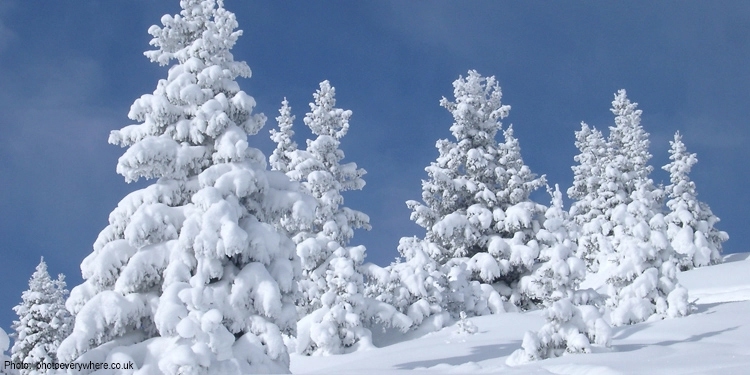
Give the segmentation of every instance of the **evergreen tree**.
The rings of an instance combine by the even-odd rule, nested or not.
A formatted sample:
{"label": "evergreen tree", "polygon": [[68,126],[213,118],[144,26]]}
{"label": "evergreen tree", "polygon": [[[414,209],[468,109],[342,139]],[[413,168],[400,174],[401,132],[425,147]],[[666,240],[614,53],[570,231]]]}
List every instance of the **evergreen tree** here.
{"label": "evergreen tree", "polygon": [[537,238],[542,246],[540,257],[541,263],[536,266],[532,274],[521,279],[521,291],[531,299],[540,301],[545,308],[544,315],[547,321],[538,332],[527,332],[522,343],[522,347],[507,360],[510,365],[559,356],[565,353],[590,353],[592,343],[608,346],[611,338],[611,330],[608,324],[603,320],[596,307],[591,305],[599,299],[597,293],[592,290],[579,291],[579,286],[586,274],[585,263],[574,255],[575,247],[571,239],[572,225],[562,205],[562,194],[556,185],[554,192],[550,190],[552,201],[546,212],[543,227],[537,234]]}
{"label": "evergreen tree", "polygon": [[640,124],[641,110],[627,98],[625,90],[620,90],[615,96],[612,111],[615,116],[615,126],[610,128],[609,144],[609,154],[598,195],[605,203],[603,213],[606,220],[600,227],[602,233],[610,241],[612,253],[600,253],[599,264],[607,264],[604,271],[607,276],[608,292],[607,306],[611,309],[611,320],[614,325],[637,323],[645,320],[655,313],[664,316],[679,316],[687,314],[687,291],[678,284],[676,277],[676,256],[666,237],[666,227],[662,213],[663,191],[655,187],[652,180],[648,176],[653,168],[648,163],[650,159],[648,135]]}
{"label": "evergreen tree", "polygon": [[292,139],[294,132],[292,128],[295,117],[291,113],[291,108],[285,97],[282,102],[282,106],[279,110],[280,116],[276,117],[279,130],[273,129],[270,130],[271,138],[277,145],[277,146],[269,158],[272,170],[280,171],[285,173],[289,171],[289,165],[291,161],[290,154],[297,150],[297,144]]}
{"label": "evergreen tree", "polygon": [[670,157],[671,162],[663,167],[670,175],[670,184],[665,189],[669,199],[667,205],[669,212],[666,216],[668,238],[674,248],[680,255],[680,268],[684,270],[714,264],[721,263],[722,243],[729,239],[726,233],[715,228],[715,224],[720,221],[712,212],[708,204],[698,200],[695,184],[688,176],[692,168],[697,162],[696,154],[688,152],[678,131],[671,142]]}
{"label": "evergreen tree", "polygon": [[294,180],[300,181],[303,187],[317,202],[317,206],[312,226],[306,230],[289,230],[295,234],[294,239],[297,244],[297,252],[302,262],[303,277],[300,286],[303,296],[300,302],[300,311],[303,316],[321,307],[320,296],[326,292],[325,281],[326,266],[330,263],[329,259],[339,247],[346,247],[353,236],[354,229],[361,228],[370,229],[369,217],[363,213],[346,207],[341,192],[349,190],[361,190],[365,183],[362,177],[366,172],[353,162],[341,164],[344,154],[339,148],[341,139],[348,131],[351,111],[335,107],[335,90],[328,81],[320,82],[320,88],[314,95],[314,102],[310,104],[311,112],[307,113],[304,119],[305,123],[317,137],[313,140],[307,140],[305,150],[298,150],[287,153],[291,160],[287,174]]}
{"label": "evergreen tree", "polygon": [[[371,333],[367,327],[372,319],[406,330],[411,324],[408,318],[386,303],[365,297],[365,268],[375,266],[364,264],[365,246],[348,247],[354,230],[360,228],[370,229],[369,217],[363,213],[344,206],[343,191],[361,190],[365,184],[362,177],[366,172],[353,162],[342,164],[344,154],[340,147],[340,139],[348,133],[351,111],[336,108],[335,90],[328,81],[323,81],[314,95],[314,101],[303,121],[317,138],[306,141],[306,150],[293,150],[287,146],[289,137],[276,137],[277,149],[289,159],[287,175],[299,182],[318,203],[312,225],[308,228],[284,226],[293,235],[302,264],[302,277],[299,283],[301,297],[298,303],[298,311],[301,318],[297,326],[296,351],[301,354],[340,354],[355,346],[371,345]],[[289,115],[282,113],[279,124],[289,134],[290,126],[280,124],[291,124]]]}
{"label": "evergreen tree", "polygon": [[378,269],[382,272],[369,272],[368,295],[391,305],[409,317],[415,326],[422,324],[425,319],[434,315],[439,316],[446,314],[447,296],[449,289],[449,283],[447,275],[441,266],[428,254],[434,253],[439,250],[429,248],[435,245],[414,237],[405,237],[400,239],[398,249],[401,257],[384,269]]}
{"label": "evergreen tree", "polygon": [[569,197],[574,200],[570,212],[571,220],[578,226],[578,232],[574,237],[577,245],[576,256],[586,262],[588,268],[593,271],[598,271],[598,256],[600,252],[611,253],[611,246],[601,228],[601,224],[605,220],[603,216],[606,209],[605,202],[599,195],[603,178],[602,177],[607,164],[608,146],[601,132],[582,122],[581,130],[575,132],[576,140],[575,144],[580,153],[573,158],[579,164],[572,167],[574,176],[573,184],[567,191]]}
{"label": "evergreen tree", "polygon": [[18,363],[27,363],[32,367],[18,371],[23,375],[47,373],[45,371],[36,371],[35,366],[39,363],[58,363],[56,350],[62,341],[69,335],[72,327],[72,317],[65,307],[65,299],[68,293],[63,274],[58,275],[57,280],[53,280],[48,273],[46,264],[42,258],[29,282],[29,289],[23,292],[21,303],[13,308],[19,319],[13,322],[14,336],[15,340],[11,352],[12,361]]}
{"label": "evergreen tree", "polygon": [[452,113],[454,122],[450,129],[456,141],[440,140],[436,143],[440,156],[426,168],[429,178],[422,183],[422,203],[408,200],[407,205],[412,210],[411,219],[426,230],[425,241],[435,246],[426,246],[434,252],[428,254],[441,265],[449,266],[454,285],[451,289],[454,296],[464,296],[467,301],[457,301],[459,306],[451,312],[457,315],[462,309],[460,304],[473,304],[470,290],[477,290],[476,286],[464,291],[459,290],[475,282],[504,284],[500,289],[505,290],[513,303],[521,306],[525,303],[516,288],[520,276],[530,271],[540,251],[534,236],[539,227],[538,218],[544,211],[544,206],[529,200],[530,193],[545,184],[544,177],[537,178],[523,162],[520,153],[520,147],[511,127],[503,132],[505,143],[498,143],[495,138],[502,127],[500,120],[508,115],[510,107],[501,103],[501,90],[494,77],[484,78],[475,71],[469,71],[468,75],[453,82],[455,102],[442,98],[441,105]]}
{"label": "evergreen tree", "polygon": [[111,132],[110,142],[128,148],[118,162],[117,171],[128,181],[157,177],[156,183],[127,195],[109,217],[109,223],[96,240],[93,252],[81,264],[84,283],[74,288],[66,306],[77,315],[74,331],[61,345],[58,351],[61,361],[133,362],[137,371],[171,374],[230,374],[289,371],[289,358],[281,333],[293,334],[297,318],[294,301],[300,269],[293,242],[275,226],[284,215],[302,220],[313,215],[314,203],[280,172],[268,172],[265,155],[248,145],[247,137],[258,132],[265,123],[265,116],[252,113],[256,101],[240,89],[236,78],[251,76],[247,63],[235,61],[230,51],[240,35],[234,14],[224,9],[222,0],[182,0],[180,14],[162,16],[162,25],[149,28],[155,50],[145,52],[151,60],[165,66],[175,59],[166,79],[160,80],[153,94],[145,95],[135,101],[128,116],[139,123]]}

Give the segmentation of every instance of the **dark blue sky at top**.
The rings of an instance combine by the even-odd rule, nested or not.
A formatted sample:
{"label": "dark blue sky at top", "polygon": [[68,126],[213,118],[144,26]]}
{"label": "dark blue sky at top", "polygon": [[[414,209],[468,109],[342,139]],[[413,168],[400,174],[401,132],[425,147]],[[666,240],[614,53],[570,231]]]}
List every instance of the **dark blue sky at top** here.
{"label": "dark blue sky at top", "polygon": [[[243,34],[233,51],[235,59],[248,61],[254,77],[240,81],[241,88],[257,100],[257,110],[270,118],[265,128],[250,141],[268,155],[273,146],[267,138],[283,96],[289,98],[296,120],[299,145],[307,136],[302,120],[319,82],[328,78],[337,89],[338,106],[353,111],[350,131],[341,144],[347,158],[367,170],[365,190],[345,194],[347,205],[371,215],[372,232],[358,231],[351,244],[366,244],[370,261],[386,266],[397,254],[398,238],[424,233],[410,219],[404,201],[420,198],[424,168],[437,156],[435,141],[450,136],[451,115],[437,104],[442,96],[452,98],[452,82],[470,69],[496,76],[512,109],[504,125],[513,123],[526,163],[565,190],[571,183],[575,132],[583,121],[603,130],[614,123],[609,108],[614,92],[623,87],[643,111],[643,125],[650,134],[654,181],[668,183],[668,175],[659,168],[668,162],[668,142],[679,129],[689,150],[700,158],[692,174],[700,196],[722,220],[719,227],[731,235],[724,252],[746,252],[750,234],[746,229],[747,193],[750,83],[750,3],[744,1],[606,1],[474,1],[470,2],[330,1],[256,1],[226,0],[226,7],[236,13]],[[10,308],[16,305],[40,256],[44,256],[52,273],[65,272],[71,287],[81,283],[79,266],[117,203],[128,193],[149,183],[127,184],[114,170],[123,149],[107,144],[108,132],[133,123],[126,117],[130,106],[137,97],[152,91],[168,69],[151,63],[141,54],[149,48],[148,26],[158,23],[162,14],[179,12],[178,1],[130,0],[1,0],[0,5],[0,296],[0,325],[7,330],[14,315]],[[547,204],[546,194],[536,195]]]}

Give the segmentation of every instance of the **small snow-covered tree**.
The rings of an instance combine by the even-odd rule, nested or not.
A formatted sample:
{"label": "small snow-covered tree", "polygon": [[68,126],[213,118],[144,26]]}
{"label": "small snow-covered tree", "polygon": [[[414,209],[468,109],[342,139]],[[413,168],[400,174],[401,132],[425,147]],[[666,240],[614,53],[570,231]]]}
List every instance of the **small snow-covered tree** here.
{"label": "small snow-covered tree", "polygon": [[234,14],[224,9],[222,0],[181,0],[181,14],[162,16],[162,25],[149,28],[155,50],[145,52],[151,60],[165,66],[174,60],[166,79],[160,80],[154,92],[135,100],[128,117],[139,123],[112,132],[109,142],[128,148],[118,162],[117,170],[128,182],[143,178],[157,178],[156,183],[127,195],[110,215],[108,224],[94,243],[94,250],[81,264],[84,283],[74,288],[66,305],[76,316],[75,329],[57,350],[61,361],[133,362],[137,371],[168,374],[241,374],[262,372],[289,373],[289,356],[281,333],[293,334],[297,318],[295,306],[296,284],[301,272],[293,241],[277,225],[282,217],[311,221],[315,203],[281,172],[267,171],[266,157],[257,149],[248,146],[247,136],[256,134],[265,123],[265,116],[252,113],[256,101],[239,88],[236,78],[251,76],[247,63],[234,60],[230,51],[240,35]]}
{"label": "small snow-covered tree", "polygon": [[682,137],[678,131],[674,136],[674,141],[670,141],[670,163],[662,168],[670,173],[670,183],[665,189],[669,200],[667,204],[669,211],[665,218],[668,227],[667,231],[668,237],[676,252],[680,254],[680,268],[684,270],[714,264],[721,263],[722,243],[728,239],[728,234],[715,228],[715,224],[719,222],[719,218],[713,214],[708,204],[698,200],[695,184],[688,176],[692,168],[697,162],[696,154],[687,152],[686,147],[682,141]]}
{"label": "small snow-covered tree", "polygon": [[445,316],[448,297],[449,283],[448,278],[441,265],[429,255],[439,251],[435,245],[415,237],[405,237],[400,239],[398,250],[401,257],[384,269],[380,268],[366,272],[369,279],[367,287],[367,295],[393,306],[399,311],[407,315],[412,321],[415,326],[422,324],[425,319],[436,315],[440,323],[437,328],[442,328],[442,321],[446,321],[449,316]]}
{"label": "small snow-covered tree", "polygon": [[[436,145],[440,156],[426,168],[429,178],[422,183],[422,203],[408,200],[407,205],[412,210],[411,219],[426,230],[424,241],[434,245],[427,248],[435,250],[430,256],[440,264],[449,266],[453,284],[450,288],[454,296],[470,296],[469,290],[477,290],[476,285],[464,291],[472,282],[505,284],[499,288],[506,291],[512,302],[520,305],[524,303],[520,294],[513,291],[521,275],[529,272],[540,252],[534,236],[539,227],[538,218],[544,211],[544,206],[529,200],[530,193],[545,184],[544,177],[537,178],[524,163],[520,154],[520,147],[511,126],[503,132],[505,141],[499,144],[495,138],[502,127],[500,120],[508,115],[510,107],[502,104],[500,88],[494,77],[484,78],[475,71],[469,71],[467,77],[461,77],[453,83],[455,102],[443,98],[439,104],[451,112],[454,122],[450,129],[456,141],[439,140]],[[461,311],[472,314],[477,313],[460,306],[460,301],[452,313],[457,314]]]}
{"label": "small snow-covered tree", "polygon": [[19,319],[13,322],[14,335],[14,344],[11,351],[12,361],[16,363],[27,363],[30,368],[18,370],[21,375],[47,373],[43,370],[37,371],[35,366],[40,363],[52,364],[58,362],[56,351],[60,344],[69,334],[72,328],[72,317],[65,307],[65,302],[68,292],[62,273],[54,281],[48,273],[43,257],[29,281],[29,289],[22,293],[22,302],[13,308]]}
{"label": "small snow-covered tree", "polygon": [[279,110],[280,115],[276,119],[279,129],[270,129],[271,138],[277,145],[269,158],[272,170],[280,171],[285,173],[289,171],[289,165],[291,161],[290,156],[293,152],[297,150],[297,144],[292,139],[294,132],[292,128],[295,117],[291,113],[291,107],[285,97]]}
{"label": "small snow-covered tree", "polygon": [[655,187],[652,180],[648,176],[653,168],[648,163],[650,159],[648,135],[640,124],[641,112],[627,97],[625,90],[620,90],[615,96],[611,110],[615,117],[615,126],[610,128],[608,161],[605,167],[598,196],[605,201],[603,213],[606,220],[599,228],[611,243],[612,253],[600,253],[600,264],[606,263],[608,294],[607,304],[611,311],[611,322],[615,325],[637,323],[645,320],[655,313],[664,316],[681,316],[687,314],[687,292],[676,280],[676,255],[667,238],[666,226],[662,212],[663,191]]}
{"label": "small snow-covered tree", "polygon": [[594,304],[599,295],[593,290],[579,291],[579,285],[585,277],[586,269],[584,262],[575,256],[575,245],[570,237],[573,225],[563,207],[562,194],[556,184],[554,191],[550,190],[552,201],[546,212],[543,227],[536,235],[543,249],[540,254],[541,263],[536,266],[532,274],[521,279],[521,291],[531,299],[540,301],[545,308],[544,315],[547,321],[538,332],[527,332],[522,343],[522,348],[517,351],[507,360],[512,365],[559,356],[565,353],[587,353],[591,351],[591,343],[608,346],[611,338],[611,329],[598,312],[597,307],[588,304]]}

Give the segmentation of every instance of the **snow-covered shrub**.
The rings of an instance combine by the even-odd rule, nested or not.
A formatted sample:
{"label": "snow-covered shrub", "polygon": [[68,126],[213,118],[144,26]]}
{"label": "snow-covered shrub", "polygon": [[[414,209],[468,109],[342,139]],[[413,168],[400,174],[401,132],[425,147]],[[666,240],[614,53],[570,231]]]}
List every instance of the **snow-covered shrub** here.
{"label": "snow-covered shrub", "polygon": [[602,318],[595,306],[576,306],[580,304],[595,304],[599,299],[594,290],[579,291],[578,288],[586,273],[586,267],[583,261],[575,256],[575,246],[571,239],[573,225],[563,207],[562,195],[557,186],[554,191],[548,189],[552,198],[551,206],[546,210],[543,228],[537,234],[537,238],[543,249],[540,255],[541,263],[536,266],[532,274],[522,278],[520,289],[531,301],[538,301],[545,308],[544,315],[547,321],[538,332],[526,332],[521,348],[507,360],[511,366],[535,360],[557,357],[565,353],[589,353],[592,342],[602,345],[608,345],[611,337],[609,326]]}
{"label": "snow-covered shrub", "polygon": [[325,266],[318,269],[326,273],[315,279],[324,281],[324,292],[321,296],[321,307],[300,319],[297,330],[296,351],[301,354],[310,354],[323,355],[344,353],[353,349],[371,347],[371,333],[369,327],[374,321],[386,327],[392,326],[404,332],[412,326],[412,320],[387,303],[365,296],[363,275],[367,272],[361,268],[378,267],[370,264],[364,265],[365,246],[347,247],[339,247],[332,255]]}
{"label": "snow-covered shrub", "polygon": [[303,221],[312,217],[315,203],[282,173],[267,171],[266,157],[257,149],[249,147],[247,137],[258,132],[265,123],[265,116],[252,113],[256,101],[240,89],[236,77],[250,77],[250,69],[245,62],[234,61],[230,51],[240,34],[234,14],[224,9],[222,0],[182,0],[180,14],[162,16],[162,25],[149,28],[154,49],[145,55],[162,66],[176,60],[154,91],[134,101],[128,116],[137,123],[112,132],[109,142],[128,148],[118,162],[117,170],[128,182],[144,178],[156,178],[156,183],[127,195],[110,215],[109,224],[100,234],[91,253],[81,265],[84,282],[72,290],[66,307],[77,315],[73,332],[60,346],[58,354],[61,361],[99,362],[132,361],[137,372],[172,374],[236,374],[289,371],[289,356],[281,335],[294,333],[297,318],[295,304],[297,282],[301,273],[294,242],[277,225],[283,216]]}
{"label": "snow-covered shrub", "polygon": [[415,325],[421,324],[426,318],[444,313],[446,294],[448,287],[447,275],[443,273],[440,265],[428,255],[430,251],[435,251],[434,245],[416,238],[401,238],[398,249],[401,257],[386,268],[370,267],[365,274],[368,276],[367,295],[387,304],[395,307],[398,311],[407,315]]}
{"label": "snow-covered shrub", "polygon": [[467,319],[466,313],[462,311],[459,315],[460,320],[456,323],[457,327],[456,333],[461,334],[467,334],[472,335],[478,332],[478,327],[474,323]]}
{"label": "snow-covered shrub", "polygon": [[715,224],[721,220],[713,214],[708,204],[698,200],[695,183],[688,176],[693,165],[697,163],[696,154],[688,152],[678,131],[674,136],[674,141],[670,141],[670,163],[662,168],[670,173],[670,183],[665,189],[669,200],[667,204],[669,211],[665,218],[668,227],[667,232],[668,238],[676,252],[680,255],[679,263],[681,270],[721,263],[722,243],[728,239],[728,234],[715,228]]}
{"label": "snow-covered shrub", "polygon": [[13,308],[19,319],[13,322],[14,338],[14,344],[11,350],[13,363],[28,363],[31,368],[18,370],[21,375],[47,373],[43,370],[36,371],[35,366],[39,363],[57,363],[57,349],[62,341],[70,334],[73,322],[72,317],[65,307],[65,299],[68,293],[63,274],[58,275],[57,279],[53,280],[48,273],[43,257],[29,281],[29,289],[22,293],[22,302]]}

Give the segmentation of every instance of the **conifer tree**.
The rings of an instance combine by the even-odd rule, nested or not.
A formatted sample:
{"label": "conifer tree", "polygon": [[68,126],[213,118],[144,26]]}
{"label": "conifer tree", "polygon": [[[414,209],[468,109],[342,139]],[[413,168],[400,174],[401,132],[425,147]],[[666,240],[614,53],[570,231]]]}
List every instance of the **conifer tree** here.
{"label": "conifer tree", "polygon": [[281,173],[267,171],[266,157],[248,144],[247,136],[256,134],[265,123],[265,116],[252,113],[256,101],[239,88],[236,78],[251,76],[247,63],[234,60],[230,51],[240,35],[234,14],[224,9],[222,0],[181,0],[181,14],[162,16],[162,25],[149,28],[155,50],[144,53],[152,61],[164,66],[173,62],[166,79],[160,80],[153,94],[144,95],[132,104],[129,117],[139,123],[111,132],[109,142],[128,148],[118,162],[117,170],[128,182],[143,178],[157,178],[156,182],[125,197],[111,214],[108,226],[101,232],[90,255],[81,264],[84,283],[74,288],[66,306],[77,315],[74,331],[61,345],[58,354],[62,361],[133,362],[137,371],[170,374],[238,374],[289,371],[289,358],[281,333],[293,334],[297,318],[294,302],[300,268],[293,241],[276,226],[283,215],[301,220],[312,217],[314,203]]}
{"label": "conifer tree", "polygon": [[295,117],[291,113],[291,107],[285,97],[279,110],[280,115],[276,119],[279,129],[270,129],[271,138],[277,145],[269,158],[272,170],[280,171],[285,173],[289,171],[289,165],[291,161],[290,156],[293,152],[297,150],[297,144],[293,140],[294,132],[292,129]]}
{"label": "conifer tree", "polygon": [[615,96],[611,110],[615,117],[615,126],[610,128],[608,159],[604,171],[598,196],[605,202],[603,213],[606,220],[600,227],[601,231],[610,241],[612,253],[600,253],[600,264],[606,263],[608,294],[607,304],[611,311],[611,320],[614,325],[637,323],[645,320],[655,313],[664,316],[681,316],[687,314],[687,291],[677,283],[676,274],[677,269],[675,252],[666,237],[666,226],[662,212],[663,191],[655,187],[652,180],[648,176],[653,168],[648,163],[650,159],[648,135],[640,124],[641,110],[627,98],[625,90],[620,90]]}
{"label": "conifer tree", "polygon": [[494,77],[484,78],[475,71],[469,71],[468,76],[460,78],[453,83],[455,102],[442,98],[441,105],[452,113],[454,122],[450,129],[456,141],[439,140],[436,145],[440,156],[426,168],[429,178],[422,183],[422,203],[408,200],[407,204],[412,210],[411,219],[426,230],[424,241],[432,245],[425,247],[434,251],[429,255],[440,264],[448,267],[447,272],[452,279],[451,294],[460,299],[452,303],[458,307],[451,309],[456,317],[462,306],[482,306],[475,303],[478,298],[487,301],[486,296],[472,295],[479,286],[469,286],[474,282],[505,284],[504,290],[510,291],[508,296],[517,306],[525,303],[516,288],[520,276],[529,272],[538,257],[539,249],[534,236],[539,227],[538,218],[544,211],[544,206],[529,200],[530,193],[545,184],[544,176],[537,178],[524,163],[520,154],[520,147],[511,126],[503,132],[505,141],[499,144],[495,138],[502,127],[500,120],[508,115],[510,107],[502,104],[500,88]]}
{"label": "conifer tree", "polygon": [[310,104],[310,111],[303,120],[317,138],[313,140],[307,140],[305,150],[297,150],[286,153],[290,160],[288,175],[295,181],[300,181],[305,190],[316,200],[317,206],[312,226],[306,230],[297,231],[294,238],[297,244],[297,251],[302,263],[303,277],[300,288],[303,292],[303,298],[300,302],[302,316],[321,307],[320,299],[325,290],[325,279],[326,267],[332,254],[340,247],[346,247],[353,236],[354,229],[361,228],[370,229],[369,218],[366,214],[346,207],[341,192],[351,190],[361,190],[365,183],[362,177],[366,172],[353,162],[341,164],[344,154],[339,148],[340,140],[348,131],[351,111],[336,108],[335,90],[328,81],[320,82],[320,88],[314,95],[314,102]]}
{"label": "conifer tree", "polygon": [[556,184],[554,191],[549,190],[552,200],[550,207],[546,210],[543,228],[537,234],[537,238],[542,245],[540,257],[541,262],[535,268],[532,274],[521,279],[521,291],[533,300],[538,300],[545,309],[544,314],[546,322],[538,332],[527,332],[522,343],[522,347],[507,360],[510,365],[559,356],[565,353],[590,353],[592,343],[608,346],[611,338],[611,330],[608,324],[603,320],[596,307],[587,304],[593,304],[598,297],[593,290],[579,291],[579,285],[585,277],[586,272],[585,263],[574,255],[575,247],[571,237],[573,223],[568,218],[562,203],[562,194]]}
{"label": "conifer tree", "polygon": [[15,340],[11,352],[12,361],[16,363],[28,363],[30,368],[18,370],[21,375],[47,373],[43,370],[37,372],[35,366],[40,363],[52,364],[58,362],[56,352],[62,340],[66,338],[72,329],[72,317],[65,307],[65,302],[68,292],[62,273],[54,281],[48,273],[43,257],[29,281],[29,289],[23,292],[21,303],[13,308],[19,319],[13,322],[14,336]]}
{"label": "conifer tree", "polygon": [[314,100],[303,121],[317,138],[306,141],[306,150],[295,150],[284,144],[290,144],[291,118],[288,112],[279,117],[280,128],[289,136],[280,137],[276,132],[275,137],[280,153],[289,158],[287,174],[294,180],[300,181],[305,191],[317,201],[317,207],[312,225],[306,228],[285,225],[286,231],[293,233],[297,251],[302,263],[302,277],[299,282],[301,297],[298,302],[299,321],[297,329],[296,351],[301,354],[338,354],[346,352],[356,345],[363,346],[371,345],[371,333],[367,327],[372,320],[406,329],[411,325],[410,320],[390,305],[365,296],[365,269],[375,267],[364,263],[366,248],[362,246],[347,246],[358,228],[370,229],[369,216],[345,206],[342,191],[361,190],[365,184],[362,177],[366,172],[353,162],[342,164],[344,153],[340,148],[340,140],[347,134],[352,111],[336,108],[335,89],[328,81],[323,81],[314,95]]}
{"label": "conifer tree", "polygon": [[670,183],[665,189],[669,199],[667,206],[669,211],[665,218],[668,227],[667,231],[669,239],[676,252],[680,254],[680,268],[684,270],[714,264],[721,263],[722,243],[729,239],[726,233],[715,228],[715,224],[720,221],[712,212],[708,204],[698,200],[695,183],[688,176],[692,168],[697,162],[696,154],[687,152],[686,147],[682,141],[682,137],[678,131],[674,136],[674,141],[670,141],[670,162],[662,168],[670,173]]}
{"label": "conifer tree", "polygon": [[577,226],[578,230],[575,240],[577,245],[576,256],[586,262],[588,268],[594,272],[598,270],[598,256],[600,252],[611,253],[611,245],[602,232],[601,227],[606,209],[605,202],[599,195],[603,179],[602,177],[607,164],[608,146],[601,132],[594,128],[582,122],[580,130],[575,132],[576,140],[575,144],[580,153],[573,158],[579,164],[572,167],[574,176],[573,184],[567,191],[569,197],[574,200],[570,212],[571,219]]}
{"label": "conifer tree", "polygon": [[389,304],[408,316],[416,327],[426,319],[434,315],[448,314],[445,310],[447,303],[449,287],[448,277],[441,266],[429,255],[440,250],[434,249],[435,245],[415,237],[405,237],[400,239],[398,249],[400,257],[384,269],[376,269],[380,272],[367,272],[370,282],[367,286],[367,295]]}

